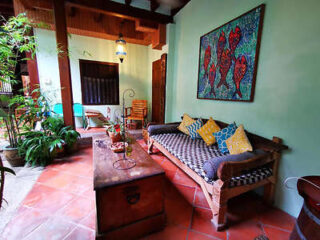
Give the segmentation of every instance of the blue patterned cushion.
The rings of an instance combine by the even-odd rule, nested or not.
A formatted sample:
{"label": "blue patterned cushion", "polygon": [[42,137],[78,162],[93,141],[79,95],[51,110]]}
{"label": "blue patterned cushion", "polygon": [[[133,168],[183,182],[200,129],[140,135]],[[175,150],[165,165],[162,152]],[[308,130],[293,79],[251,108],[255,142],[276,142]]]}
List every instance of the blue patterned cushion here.
{"label": "blue patterned cushion", "polygon": [[198,134],[197,130],[199,130],[203,125],[203,123],[201,119],[198,119],[197,121],[192,124],[188,126],[187,127],[188,130],[190,135],[191,139],[195,139],[200,138],[202,137]]}
{"label": "blue patterned cushion", "polygon": [[213,133],[213,134],[216,139],[220,152],[226,154],[224,153],[229,153],[229,151],[227,147],[226,140],[232,136],[235,132],[237,128],[237,127],[235,123],[231,124],[225,128],[224,127],[221,131]]}

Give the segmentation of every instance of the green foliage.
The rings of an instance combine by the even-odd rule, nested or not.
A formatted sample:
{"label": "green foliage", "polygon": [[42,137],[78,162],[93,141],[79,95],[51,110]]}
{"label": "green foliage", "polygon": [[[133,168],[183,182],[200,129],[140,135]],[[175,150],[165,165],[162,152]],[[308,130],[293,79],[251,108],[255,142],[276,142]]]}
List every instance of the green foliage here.
{"label": "green foliage", "polygon": [[15,17],[11,17],[4,25],[0,26],[0,80],[7,82],[13,83],[17,82],[15,74],[15,68],[18,62],[19,55],[26,52],[30,52],[33,58],[36,49],[36,45],[35,36],[31,35],[32,29],[35,25],[27,18],[25,14],[20,14]]}
{"label": "green foliage", "polygon": [[[31,33],[32,29],[35,25],[27,18],[25,14],[20,14],[16,17],[12,17],[6,22],[0,26],[0,81],[9,83],[14,85],[18,81],[15,74],[15,70],[19,60],[19,56],[27,52],[31,53],[32,58],[34,56],[36,49],[36,44],[35,37]],[[16,106],[15,102],[10,103],[11,99],[6,96],[1,96],[0,102],[2,107],[9,101],[9,105],[5,109],[1,109],[0,113],[0,117],[4,122],[7,130],[7,134],[10,143],[10,147],[17,147],[19,139],[19,124],[16,120],[15,112]]]}
{"label": "green foliage", "polygon": [[19,154],[25,157],[26,162],[30,163],[33,166],[38,165],[45,166],[51,163],[54,158],[59,150],[66,150],[70,149],[77,140],[79,138],[80,134],[69,126],[65,126],[63,120],[59,118],[53,117],[49,117],[41,123],[43,131],[32,131],[26,132],[21,134],[22,139],[18,146]]}
{"label": "green foliage", "polygon": [[40,91],[40,89],[36,89],[31,93],[37,93],[38,95],[36,100],[35,101],[32,97],[28,96],[17,95],[12,98],[9,105],[15,105],[17,110],[22,109],[26,112],[22,115],[21,115],[18,121],[18,124],[20,127],[21,123],[25,130],[30,130],[34,129],[36,121],[43,121],[51,110],[48,102],[46,98]]}

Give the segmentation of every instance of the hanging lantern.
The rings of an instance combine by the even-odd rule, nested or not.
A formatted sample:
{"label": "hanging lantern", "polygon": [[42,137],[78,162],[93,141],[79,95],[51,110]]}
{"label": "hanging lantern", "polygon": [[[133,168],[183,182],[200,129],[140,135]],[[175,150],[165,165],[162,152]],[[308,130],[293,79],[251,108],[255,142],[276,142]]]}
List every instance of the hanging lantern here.
{"label": "hanging lantern", "polygon": [[116,40],[116,54],[119,58],[121,63],[122,63],[124,59],[127,54],[126,47],[126,42],[123,38],[123,37],[122,33],[119,34],[119,38],[120,39]]}

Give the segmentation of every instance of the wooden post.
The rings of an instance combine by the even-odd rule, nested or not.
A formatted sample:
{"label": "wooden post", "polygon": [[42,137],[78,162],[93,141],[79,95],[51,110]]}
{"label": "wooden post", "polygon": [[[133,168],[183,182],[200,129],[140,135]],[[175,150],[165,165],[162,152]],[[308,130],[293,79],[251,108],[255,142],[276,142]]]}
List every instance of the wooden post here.
{"label": "wooden post", "polygon": [[58,59],[60,80],[61,86],[61,94],[63,109],[64,121],[66,125],[70,126],[75,127],[73,108],[73,103],[72,86],[71,79],[70,64],[68,54],[68,41],[66,20],[66,16],[65,5],[64,0],[53,0],[54,19],[56,31],[56,39],[58,48],[63,52],[59,54]]}
{"label": "wooden post", "polygon": [[[28,76],[29,74],[30,84],[30,89],[29,89],[31,95],[33,99],[36,99],[38,96],[38,94],[36,93],[31,94],[35,89],[39,88],[39,79],[37,63],[37,58],[35,54],[33,58],[30,52],[28,52],[27,51],[26,56],[29,60],[27,60]],[[33,32],[32,33],[33,35]]]}
{"label": "wooden post", "polygon": [[[272,165],[273,170],[274,182],[270,182],[270,183],[264,186],[264,200],[267,204],[271,205],[274,203],[274,199],[276,187],[275,184],[277,183],[278,175],[279,162],[281,157],[281,152],[280,152],[274,151],[276,152],[273,152],[272,156],[274,160],[273,167]],[[281,144],[282,143],[282,139],[277,137],[273,137],[273,142]]]}

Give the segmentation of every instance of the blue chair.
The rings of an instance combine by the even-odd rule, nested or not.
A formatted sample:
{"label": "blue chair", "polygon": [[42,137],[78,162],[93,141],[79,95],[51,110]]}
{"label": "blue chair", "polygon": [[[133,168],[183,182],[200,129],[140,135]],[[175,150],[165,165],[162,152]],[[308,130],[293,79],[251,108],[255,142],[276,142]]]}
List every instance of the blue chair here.
{"label": "blue chair", "polygon": [[[74,117],[81,117],[82,119],[83,124],[83,128],[85,128],[86,124],[85,125],[85,120],[83,108],[83,105],[79,103],[75,103],[73,106]],[[59,117],[63,117],[63,107],[62,103],[56,103],[53,108],[53,112]]]}
{"label": "blue chair", "polygon": [[85,118],[83,109],[83,105],[79,103],[76,103],[73,105],[74,117],[81,117],[82,119],[83,124],[83,128],[85,128],[86,124],[85,123]]}
{"label": "blue chair", "polygon": [[62,103],[58,103],[54,105],[53,110],[52,112],[59,117],[63,117],[63,107]]}

